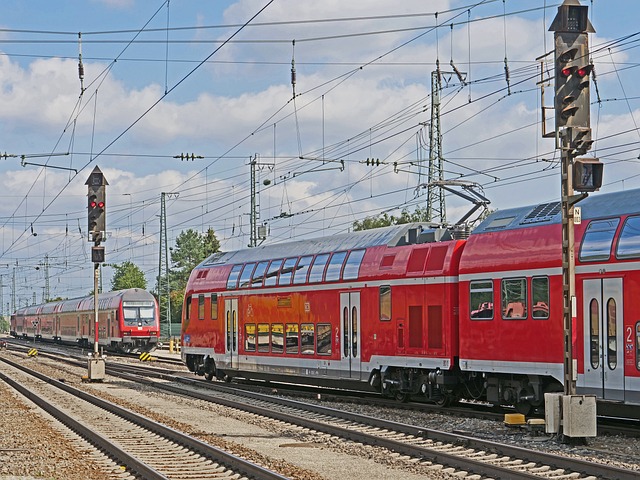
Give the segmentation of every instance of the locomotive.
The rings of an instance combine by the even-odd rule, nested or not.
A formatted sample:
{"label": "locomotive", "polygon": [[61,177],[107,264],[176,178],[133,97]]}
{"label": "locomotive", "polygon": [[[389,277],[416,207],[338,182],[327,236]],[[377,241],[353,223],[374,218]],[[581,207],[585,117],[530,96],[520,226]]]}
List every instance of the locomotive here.
{"label": "locomotive", "polygon": [[[98,294],[98,345],[106,349],[125,353],[151,351],[157,346],[160,330],[158,305],[153,295],[142,289],[134,288]],[[11,316],[11,336],[21,337],[61,343],[76,344],[87,347],[95,341],[95,325],[94,296],[88,296],[30,306],[19,309]]]}
{"label": "locomotive", "polygon": [[[564,359],[561,224],[560,202],[494,211],[473,231],[459,239],[455,231],[428,224],[408,224],[214,254],[192,270],[186,290],[182,322],[182,359],[191,371],[208,379],[240,377],[373,390],[404,401],[409,395],[442,405],[464,398],[500,405],[513,405],[523,414],[544,403],[544,392],[562,391]],[[640,190],[593,195],[582,201],[582,223],[575,226],[576,277],[576,307],[573,329],[574,362],[577,366],[577,393],[595,394],[598,398],[627,405],[640,404],[640,322],[634,314],[636,301],[640,296]]]}

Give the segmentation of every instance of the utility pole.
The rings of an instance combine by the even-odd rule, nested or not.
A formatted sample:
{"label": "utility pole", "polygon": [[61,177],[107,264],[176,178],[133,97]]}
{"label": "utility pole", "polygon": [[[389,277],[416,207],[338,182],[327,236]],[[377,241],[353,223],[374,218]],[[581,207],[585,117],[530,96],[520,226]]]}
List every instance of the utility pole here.
{"label": "utility pole", "polygon": [[162,319],[162,309],[160,300],[163,292],[163,286],[165,287],[166,297],[166,303],[165,316],[168,327],[167,333],[170,340],[172,337],[170,291],[170,281],[169,276],[170,272],[169,265],[169,258],[167,232],[166,205],[166,197],[179,196],[178,192],[161,192],[160,230],[159,261],[158,290],[158,302],[160,306],[160,316]]}
{"label": "utility pole", "polygon": [[[257,167],[266,166],[272,168],[276,164],[270,163],[263,163],[259,162],[257,153],[251,158],[249,164],[251,169],[250,184],[250,201],[251,205],[250,220],[250,241],[247,247],[252,248],[258,246],[260,241],[264,241],[266,238],[266,228],[263,226],[258,227],[257,222],[260,217],[257,188]],[[265,180],[265,185],[271,183],[267,180]]]}
{"label": "utility pole", "polygon": [[431,73],[431,117],[429,138],[430,140],[427,188],[427,203],[426,220],[430,222],[439,219],[440,223],[446,224],[446,212],[444,194],[444,190],[435,182],[442,182],[444,178],[442,147],[441,125],[440,120],[440,93],[442,88],[441,79],[441,73],[438,60],[436,70]]}
{"label": "utility pole", "polygon": [[[549,30],[554,32],[555,47],[554,51],[555,73],[555,119],[556,147],[561,149],[561,188],[562,244],[564,386],[564,396],[562,400],[562,413],[563,435],[570,437],[580,437],[595,436],[595,396],[588,402],[582,397],[578,402],[581,407],[571,406],[576,393],[576,378],[577,366],[573,353],[573,325],[577,320],[577,308],[575,275],[574,226],[578,211],[575,204],[600,187],[602,180],[602,165],[596,158],[581,159],[577,157],[586,153],[592,145],[590,122],[590,102],[589,81],[592,68],[589,57],[588,34],[595,32],[588,19],[588,7],[580,5],[579,0],[564,0]],[[593,422],[583,421],[580,428],[576,428],[571,418],[579,415],[585,420],[593,415]],[[576,190],[584,193],[575,196]]]}

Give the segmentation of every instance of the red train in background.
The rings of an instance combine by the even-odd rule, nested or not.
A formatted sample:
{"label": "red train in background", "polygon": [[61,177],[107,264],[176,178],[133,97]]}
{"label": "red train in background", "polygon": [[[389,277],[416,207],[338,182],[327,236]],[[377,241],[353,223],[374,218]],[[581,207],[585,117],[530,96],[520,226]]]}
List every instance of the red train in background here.
{"label": "red train in background", "polygon": [[[110,350],[125,352],[136,352],[151,351],[157,346],[160,330],[158,305],[153,295],[143,289],[126,289],[99,294],[98,303],[98,342],[100,346]],[[88,296],[25,307],[17,310],[11,317],[11,335],[48,341],[86,346],[94,345],[95,336],[94,296]]]}
{"label": "red train in background", "polygon": [[[561,215],[559,202],[492,212],[467,238],[455,239],[449,230],[427,225],[412,224],[214,254],[192,271],[186,290],[182,327],[182,357],[190,370],[209,379],[241,377],[371,389],[399,399],[414,395],[442,405],[463,398],[516,406],[522,413],[544,403],[544,392],[562,391],[564,350],[562,308]],[[640,320],[636,314],[640,297],[640,189],[626,192],[593,195],[581,202],[582,223],[575,228],[577,322],[574,327],[574,356],[577,362],[577,392],[596,394],[598,398],[627,405],[640,404]]]}

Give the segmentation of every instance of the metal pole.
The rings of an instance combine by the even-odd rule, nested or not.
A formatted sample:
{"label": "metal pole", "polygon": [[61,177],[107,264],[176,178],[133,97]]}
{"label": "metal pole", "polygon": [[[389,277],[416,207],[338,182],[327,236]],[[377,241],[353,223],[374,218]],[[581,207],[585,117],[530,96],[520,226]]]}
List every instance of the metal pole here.
{"label": "metal pole", "polygon": [[94,356],[98,358],[98,348],[99,336],[98,332],[99,328],[98,303],[98,296],[99,272],[99,264],[94,262]]}

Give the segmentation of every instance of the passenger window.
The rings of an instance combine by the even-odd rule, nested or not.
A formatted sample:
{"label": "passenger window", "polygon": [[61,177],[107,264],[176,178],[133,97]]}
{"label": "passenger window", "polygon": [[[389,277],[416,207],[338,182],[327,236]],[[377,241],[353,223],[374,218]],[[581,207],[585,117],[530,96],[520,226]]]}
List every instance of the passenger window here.
{"label": "passenger window", "polygon": [[330,324],[317,324],[317,354],[322,355],[330,355],[332,352],[332,332]]}
{"label": "passenger window", "polygon": [[212,293],[211,296],[211,319],[213,320],[217,320],[218,316],[218,297],[217,293]]}
{"label": "passenger window", "polygon": [[532,317],[535,319],[549,319],[549,281],[548,277],[534,277],[531,282],[532,286]]}
{"label": "passenger window", "polygon": [[322,281],[322,279],[325,267],[329,258],[329,254],[320,254],[322,255],[317,255],[310,270],[308,282],[311,283],[317,283]]}
{"label": "passenger window", "polygon": [[470,318],[479,320],[484,319],[493,319],[493,308],[494,303],[493,296],[493,282],[490,280],[483,280],[481,281],[471,281],[469,298]]}
{"label": "passenger window", "polygon": [[255,324],[245,324],[245,351],[256,351],[256,342],[255,344],[256,339],[255,334],[256,328]]}
{"label": "passenger window", "polygon": [[299,328],[298,324],[286,324],[286,353],[291,354],[299,354]]}
{"label": "passenger window", "polygon": [[315,351],[315,333],[314,324],[307,323],[305,324],[301,324],[300,328],[301,338],[301,353],[308,355],[313,355]]}
{"label": "passenger window", "polygon": [[640,322],[639,322],[637,323],[636,324],[636,343],[635,347],[636,355],[636,366],[637,370],[640,370]]}
{"label": "passenger window", "polygon": [[296,256],[295,258],[289,258],[285,260],[283,267],[278,278],[278,285],[290,285],[293,275],[293,271],[298,260]]}
{"label": "passenger window", "polygon": [[233,266],[227,281],[227,289],[231,290],[232,289],[236,289],[237,287],[239,274],[242,269],[243,265],[239,264],[241,265],[235,265]]}
{"label": "passenger window", "polygon": [[271,324],[271,349],[272,353],[276,353],[281,354],[284,350],[283,342],[284,338],[283,334],[284,330],[284,325],[280,323],[278,324]]}
{"label": "passenger window", "polygon": [[326,270],[325,277],[325,281],[336,281],[340,280],[340,274],[342,270],[342,266],[346,257],[347,252],[337,252],[332,255]]}
{"label": "passenger window", "polygon": [[379,307],[380,315],[379,317],[380,321],[391,321],[391,285],[383,285],[379,287]]}
{"label": "passenger window", "polygon": [[252,273],[256,264],[254,263],[247,263],[244,267],[240,275],[239,284],[239,288],[247,288],[250,283]]}
{"label": "passenger window", "polygon": [[252,275],[251,287],[261,287],[263,284],[263,280],[264,274],[269,263],[267,260],[262,262],[258,263]]}
{"label": "passenger window", "polygon": [[617,343],[616,302],[612,297],[607,302],[607,361],[609,369],[615,370],[617,366],[617,350],[618,352]]}
{"label": "passenger window", "polygon": [[590,349],[591,365],[593,369],[598,369],[600,366],[599,356],[600,346],[599,344],[600,340],[600,334],[599,330],[600,326],[599,311],[599,304],[597,299],[591,299],[589,306],[589,314],[590,336]]}
{"label": "passenger window", "polygon": [[203,320],[205,316],[205,295],[201,293],[198,297],[198,319]]}
{"label": "passenger window", "polygon": [[619,223],[619,219],[611,219],[595,221],[590,222],[585,232],[581,245],[579,257],[580,261],[600,261],[609,259],[614,235]]}
{"label": "passenger window", "polygon": [[354,250],[349,253],[344,269],[342,277],[343,279],[348,280],[357,279],[359,274],[359,269],[365,253],[365,250]]}
{"label": "passenger window", "polygon": [[265,286],[272,286],[276,285],[277,281],[277,275],[281,268],[283,263],[283,259],[279,259],[277,260],[273,260],[268,268],[264,283]]}
{"label": "passenger window", "polygon": [[527,285],[526,278],[519,278],[515,279],[503,279],[501,283],[502,313],[502,317],[505,319],[525,319],[527,316]]}
{"label": "passenger window", "polygon": [[627,218],[622,228],[622,229],[616,250],[616,257],[621,259],[628,258],[633,258],[640,257],[640,216],[633,216]]}
{"label": "passenger window", "polygon": [[313,257],[311,256],[305,256],[300,259],[296,267],[293,279],[293,284],[301,284],[306,282],[309,266]]}
{"label": "passenger window", "polygon": [[269,352],[270,343],[269,338],[269,324],[264,323],[260,323],[258,326],[258,352]]}
{"label": "passenger window", "polygon": [[184,303],[184,314],[185,320],[189,320],[190,319],[191,301],[192,296],[189,296]]}

